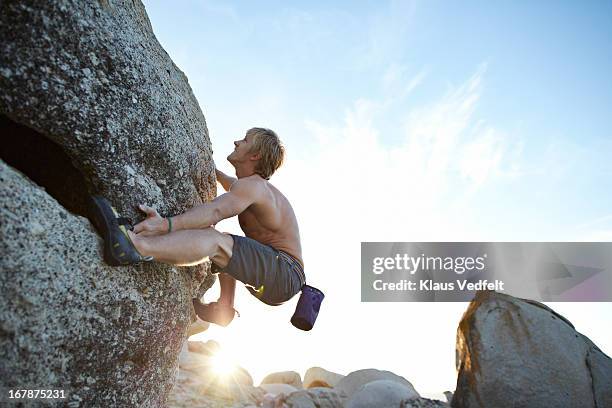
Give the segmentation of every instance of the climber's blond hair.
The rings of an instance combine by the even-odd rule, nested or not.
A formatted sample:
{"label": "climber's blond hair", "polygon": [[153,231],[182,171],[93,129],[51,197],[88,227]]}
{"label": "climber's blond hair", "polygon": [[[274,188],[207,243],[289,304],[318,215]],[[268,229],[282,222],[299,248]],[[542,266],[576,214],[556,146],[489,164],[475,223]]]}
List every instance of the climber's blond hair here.
{"label": "climber's blond hair", "polygon": [[255,173],[258,174],[265,179],[269,179],[272,175],[282,164],[284,160],[285,149],[276,133],[270,129],[264,128],[252,128],[247,131],[246,135],[252,137],[253,141],[253,146],[250,153],[258,153],[262,156],[255,168]]}

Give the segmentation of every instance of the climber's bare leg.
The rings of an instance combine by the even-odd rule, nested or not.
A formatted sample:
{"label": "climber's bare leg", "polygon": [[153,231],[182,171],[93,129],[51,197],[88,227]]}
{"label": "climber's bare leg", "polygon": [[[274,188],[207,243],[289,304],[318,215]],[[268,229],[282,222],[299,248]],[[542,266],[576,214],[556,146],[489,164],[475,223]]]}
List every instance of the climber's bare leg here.
{"label": "climber's bare leg", "polygon": [[199,264],[209,259],[221,268],[227,266],[232,255],[233,243],[233,238],[229,235],[221,233],[212,228],[205,229],[183,230],[156,236],[144,236],[127,231],[135,247],[142,256],[152,256],[155,261],[169,264],[185,266]]}
{"label": "climber's bare leg", "polygon": [[233,308],[234,304],[234,299],[236,284],[236,279],[230,275],[226,273],[219,273],[218,275],[220,286],[220,296],[217,302],[221,304],[226,305]]}
{"label": "climber's bare leg", "polygon": [[[212,228],[193,230],[183,230],[159,236],[140,236],[128,231],[134,245],[140,254],[144,256],[153,256],[155,261],[177,265],[192,265],[202,263],[208,258],[220,268],[226,267],[232,255],[233,243],[233,237],[221,233]],[[219,272],[220,296],[217,302],[232,307],[234,303],[236,280],[231,275]]]}

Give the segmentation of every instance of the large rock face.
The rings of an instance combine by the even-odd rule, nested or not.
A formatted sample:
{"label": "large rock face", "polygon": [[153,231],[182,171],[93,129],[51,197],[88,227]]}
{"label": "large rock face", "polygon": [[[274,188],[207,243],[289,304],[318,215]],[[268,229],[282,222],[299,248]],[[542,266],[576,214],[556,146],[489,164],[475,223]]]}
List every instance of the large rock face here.
{"label": "large rock face", "polygon": [[456,391],[451,404],[454,408],[470,407],[572,407],[595,408],[612,406],[612,360],[587,338],[576,331],[570,322],[543,304],[494,292],[484,291],[477,294],[460,322],[457,335],[457,368],[459,372]]}
{"label": "large rock face", "polygon": [[204,267],[178,268],[157,264],[115,268],[107,267],[101,259],[101,240],[88,222],[85,200],[90,193],[104,194],[124,215],[139,219],[135,204],[146,203],[158,209],[162,215],[176,213],[215,196],[214,166],[205,120],[183,73],[175,66],[155,38],[142,4],[138,1],[0,1],[0,133],[2,137],[0,175],[0,386],[8,388],[64,389],[70,406],[162,406],[174,382],[178,354],[192,316],[191,297],[211,285]]}

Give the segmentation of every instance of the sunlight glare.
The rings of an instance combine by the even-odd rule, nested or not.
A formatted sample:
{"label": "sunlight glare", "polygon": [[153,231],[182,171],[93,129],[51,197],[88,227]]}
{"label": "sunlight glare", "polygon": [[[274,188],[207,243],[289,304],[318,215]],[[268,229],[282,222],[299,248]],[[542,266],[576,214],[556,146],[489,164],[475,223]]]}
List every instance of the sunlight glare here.
{"label": "sunlight glare", "polygon": [[220,349],[211,357],[211,361],[213,370],[217,375],[222,376],[228,376],[232,374],[236,369],[236,365],[229,353],[222,349]]}

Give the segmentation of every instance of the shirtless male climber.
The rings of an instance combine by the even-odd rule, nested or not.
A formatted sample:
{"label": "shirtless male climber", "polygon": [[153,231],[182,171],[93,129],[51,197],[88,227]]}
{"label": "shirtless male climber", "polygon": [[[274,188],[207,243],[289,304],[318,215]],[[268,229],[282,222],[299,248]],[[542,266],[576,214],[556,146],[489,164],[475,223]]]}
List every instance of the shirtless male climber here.
{"label": "shirtless male climber", "polygon": [[[243,282],[251,293],[267,304],[276,305],[289,300],[303,288],[305,281],[298,224],[289,200],[267,180],[283,164],[284,148],[274,131],[263,128],[251,128],[243,139],[234,142],[235,150],[226,158],[235,168],[237,178],[231,177],[216,169],[217,179],[227,192],[209,202],[199,205],[179,215],[163,218],[152,208],[140,204],[140,208],[148,216],[130,231],[126,218],[120,217],[108,201],[101,197],[93,197],[94,222],[105,239],[105,260],[112,265],[123,265],[151,260],[176,265],[192,265],[201,263],[208,259],[212,261],[212,272],[218,274],[220,285],[220,298],[215,302],[203,304],[197,299],[192,299],[196,314],[205,321],[227,326],[235,316],[234,297],[236,280]],[[237,215],[245,237],[218,232],[214,227],[217,222]]]}

